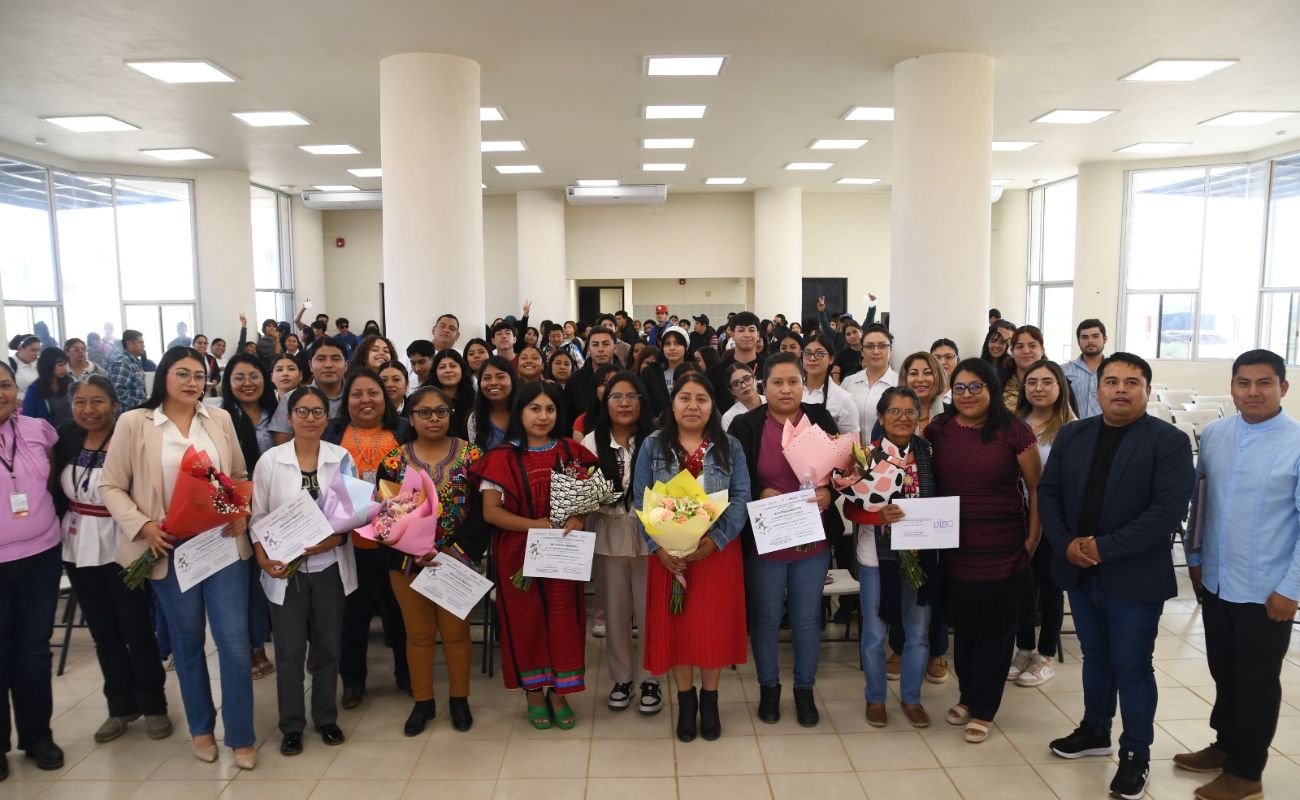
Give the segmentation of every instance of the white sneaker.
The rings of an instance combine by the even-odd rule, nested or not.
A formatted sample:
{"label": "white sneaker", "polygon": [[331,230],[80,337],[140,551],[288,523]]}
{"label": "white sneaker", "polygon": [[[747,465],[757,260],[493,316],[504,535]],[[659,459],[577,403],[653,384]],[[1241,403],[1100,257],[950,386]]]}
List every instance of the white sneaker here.
{"label": "white sneaker", "polygon": [[607,634],[606,624],[603,622],[597,622],[592,624],[592,636],[596,638],[605,638]]}
{"label": "white sneaker", "polygon": [[1028,667],[1032,660],[1033,652],[1028,650],[1019,649],[1014,657],[1007,674],[1006,681],[1015,681],[1024,670]]}
{"label": "white sneaker", "polygon": [[1054,677],[1053,659],[1034,652],[1032,660],[1026,669],[1017,676],[1015,682],[1018,686],[1031,687],[1042,685]]}

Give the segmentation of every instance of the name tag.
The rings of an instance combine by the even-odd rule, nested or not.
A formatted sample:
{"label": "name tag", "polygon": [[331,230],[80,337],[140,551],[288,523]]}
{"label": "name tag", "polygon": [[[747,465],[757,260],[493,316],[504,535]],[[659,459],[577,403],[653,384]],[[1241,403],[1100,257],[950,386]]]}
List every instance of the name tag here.
{"label": "name tag", "polygon": [[11,509],[12,516],[16,518],[21,518],[29,516],[29,505],[26,493],[22,492],[11,492],[9,495],[9,502]]}

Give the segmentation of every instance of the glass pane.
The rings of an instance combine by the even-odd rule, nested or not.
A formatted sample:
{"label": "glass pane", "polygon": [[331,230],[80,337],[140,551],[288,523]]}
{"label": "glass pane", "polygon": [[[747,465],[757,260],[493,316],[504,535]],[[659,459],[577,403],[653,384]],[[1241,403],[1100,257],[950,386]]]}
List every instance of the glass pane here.
{"label": "glass pane", "polygon": [[6,305],[4,309],[5,329],[10,337],[31,334],[41,337],[44,347],[61,347],[64,340],[59,322],[57,306],[40,306]]}
{"label": "glass pane", "polygon": [[1072,359],[1073,333],[1073,287],[1043,287],[1043,295],[1042,330],[1045,344],[1044,351],[1045,357],[1063,364]]}
{"label": "glass pane", "polygon": [[1123,349],[1148,359],[1156,358],[1159,329],[1158,321],[1160,296],[1153,294],[1128,295]]}
{"label": "glass pane", "polygon": [[[256,291],[256,325],[260,326],[262,321],[268,319],[274,319],[278,321],[282,319],[276,300],[276,293],[271,291]],[[255,338],[254,332],[250,330],[250,338]]]}
{"label": "glass pane", "polygon": [[[251,211],[254,278],[256,288],[269,290],[282,288],[280,248],[279,194],[253,185],[251,191]],[[264,318],[259,310],[259,318]]]}
{"label": "glass pane", "polygon": [[160,307],[162,322],[161,330],[168,338],[165,348],[159,351],[159,355],[174,346],[190,346],[195,329],[194,318],[194,306],[187,304],[183,305],[164,305]]}
{"label": "glass pane", "polygon": [[1157,358],[1174,359],[1188,359],[1191,355],[1191,342],[1193,327],[1195,294],[1161,295],[1160,322],[1160,334]]}
{"label": "glass pane", "polygon": [[1043,281],[1042,274],[1041,248],[1043,229],[1043,188],[1035,188],[1030,190],[1029,197],[1030,215],[1029,236],[1029,281]]}
{"label": "glass pane", "polygon": [[191,183],[184,181],[117,179],[117,209],[123,300],[195,300],[194,273],[194,242],[191,225]]}
{"label": "glass pane", "polygon": [[68,330],[92,344],[88,335],[94,333],[97,339],[102,333],[115,343],[122,328],[117,267],[117,247],[110,181],[54,172],[54,178],[61,278],[63,282],[64,312]]}
{"label": "glass pane", "polygon": [[1077,180],[1071,179],[1045,187],[1043,200],[1042,265],[1043,281],[1072,281],[1074,277],[1076,223],[1077,219]]}
{"label": "glass pane", "polygon": [[165,350],[163,346],[164,343],[158,305],[127,305],[125,311],[126,328],[140,331],[143,335],[145,346],[145,357],[156,364]]}
{"label": "glass pane", "polygon": [[1300,154],[1276,161],[1273,166],[1273,177],[1269,227],[1268,259],[1265,276],[1265,286],[1300,287]]}
{"label": "glass pane", "polygon": [[1288,364],[1297,364],[1297,337],[1300,326],[1300,293],[1263,293],[1263,315],[1260,346],[1284,357]]}
{"label": "glass pane", "polygon": [[1232,358],[1254,346],[1258,300],[1257,274],[1261,258],[1268,175],[1268,163],[1212,168],[1209,173],[1197,358]]}
{"label": "glass pane", "polygon": [[1202,168],[1135,172],[1131,174],[1126,254],[1127,286],[1131,289],[1196,289],[1199,283],[1206,170]]}
{"label": "glass pane", "polygon": [[4,241],[4,257],[0,261],[0,278],[6,299],[12,301],[58,301],[51,238],[47,174],[45,169],[6,159],[0,157],[0,241]]}
{"label": "glass pane", "polygon": [[1040,297],[1041,287],[1032,283],[1028,288],[1028,295],[1026,309],[1026,324],[1039,326],[1040,322]]}

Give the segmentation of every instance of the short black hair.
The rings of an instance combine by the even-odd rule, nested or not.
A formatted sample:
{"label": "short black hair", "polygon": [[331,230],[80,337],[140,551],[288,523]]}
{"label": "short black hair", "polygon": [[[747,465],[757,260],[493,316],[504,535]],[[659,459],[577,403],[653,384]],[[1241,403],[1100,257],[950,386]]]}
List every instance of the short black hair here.
{"label": "short black hair", "polygon": [[800,357],[788,352],[776,352],[767,358],[763,364],[763,374],[765,379],[770,373],[773,367],[783,365],[789,365],[794,366],[801,376],[804,374],[803,366]]}
{"label": "short black hair", "polygon": [[617,341],[617,338],[613,330],[604,326],[600,326],[589,329],[588,334],[588,343],[590,343],[591,339],[598,335],[607,335],[613,340]]}
{"label": "short black hair", "polygon": [[995,319],[1001,319],[1002,315],[1000,310],[995,307],[988,310],[988,316]]}
{"label": "short black hair", "polygon": [[1101,320],[1094,318],[1090,318],[1082,321],[1076,326],[1076,339],[1080,336],[1083,331],[1092,328],[1099,328],[1103,336],[1107,336],[1107,332],[1106,327]]}
{"label": "short black hair", "polygon": [[1284,359],[1276,353],[1266,349],[1254,349],[1242,353],[1233,361],[1232,374],[1234,378],[1240,367],[1256,365],[1265,365],[1273,368],[1279,380],[1286,380],[1286,368]]}
{"label": "short black hair", "polygon": [[491,327],[490,333],[493,338],[499,332],[503,330],[507,330],[514,334],[515,334],[515,326],[503,320],[496,323]]}
{"label": "short black hair", "polygon": [[431,341],[423,339],[418,339],[411,342],[406,349],[406,356],[411,357],[418,355],[431,358],[435,355],[434,345]]}
{"label": "short black hair", "polygon": [[312,323],[310,327],[314,330],[318,331],[322,333],[327,332],[328,326],[326,322],[319,319]]}
{"label": "short black hair", "polygon": [[754,313],[749,311],[743,311],[734,315],[734,317],[729,314],[728,319],[733,328],[737,326],[752,326],[757,328],[762,320]]}
{"label": "short black hair", "polygon": [[349,320],[345,317],[338,317],[335,321],[336,327],[350,326]]}
{"label": "short black hair", "polygon": [[952,340],[948,338],[939,338],[934,341],[929,348],[929,352],[932,353],[939,347],[948,347],[954,350],[954,352],[960,357],[960,351],[956,343]]}
{"label": "short black hair", "polygon": [[226,344],[226,340],[224,338],[218,337],[211,340],[210,344],[215,345],[218,343]]}
{"label": "short black hair", "polygon": [[315,317],[315,321],[328,321],[330,317],[328,314],[322,313],[318,313]]}
{"label": "short black hair", "polygon": [[863,333],[863,340],[868,335],[874,333],[880,333],[887,337],[888,341],[892,344],[894,340],[894,336],[887,327],[879,323],[875,323],[866,326],[862,329]]}
{"label": "short black hair", "polygon": [[454,314],[448,313],[443,313],[437,317],[435,321],[435,325],[442,320],[447,318],[451,319],[456,322],[459,328],[459,320]]}
{"label": "short black hair", "polygon": [[904,397],[910,399],[918,412],[921,411],[921,401],[918,394],[911,387],[899,386],[894,386],[886,389],[882,394],[876,406],[877,417],[884,417],[895,397]]}
{"label": "short black hair", "polygon": [[327,338],[317,340],[311,352],[311,358],[314,359],[321,350],[325,348],[333,348],[346,358],[346,353],[345,349],[340,343],[333,339]]}
{"label": "short black hair", "polygon": [[1116,352],[1102,361],[1097,370],[1097,377],[1099,381],[1108,367],[1113,363],[1122,363],[1137,367],[1141,372],[1147,385],[1150,386],[1153,374],[1149,363],[1141,357],[1131,353],[1123,352]]}
{"label": "short black hair", "polygon": [[140,331],[133,329],[127,329],[122,332],[121,340],[123,344],[139,339],[143,339],[143,335]]}

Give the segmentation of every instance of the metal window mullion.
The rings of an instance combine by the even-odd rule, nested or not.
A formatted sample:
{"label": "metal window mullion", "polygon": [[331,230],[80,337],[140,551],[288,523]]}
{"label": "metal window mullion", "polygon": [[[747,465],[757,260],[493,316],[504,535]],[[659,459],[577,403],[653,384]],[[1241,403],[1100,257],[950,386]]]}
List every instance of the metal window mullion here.
{"label": "metal window mullion", "polygon": [[118,211],[117,178],[109,178],[110,182],[112,201],[113,221],[114,250],[116,269],[115,271],[119,295],[119,321],[124,331],[126,327],[125,314],[126,303],[123,290],[122,271],[123,267],[121,261]]}
{"label": "metal window mullion", "polygon": [[61,258],[61,250],[58,239],[56,196],[53,181],[53,171],[45,166],[44,171],[46,176],[49,231],[51,242],[51,255],[55,286],[55,295],[58,306],[57,313],[64,341],[69,337],[63,303],[65,295],[62,281]]}
{"label": "metal window mullion", "polygon": [[1193,300],[1192,333],[1192,339],[1190,353],[1190,360],[1194,361],[1199,360],[1199,337],[1201,326],[1200,314],[1201,310],[1201,297],[1204,281],[1205,259],[1205,250],[1208,226],[1209,208],[1209,186],[1211,167],[1207,166],[1203,170],[1203,193],[1202,228],[1200,240],[1198,272],[1198,279]]}

